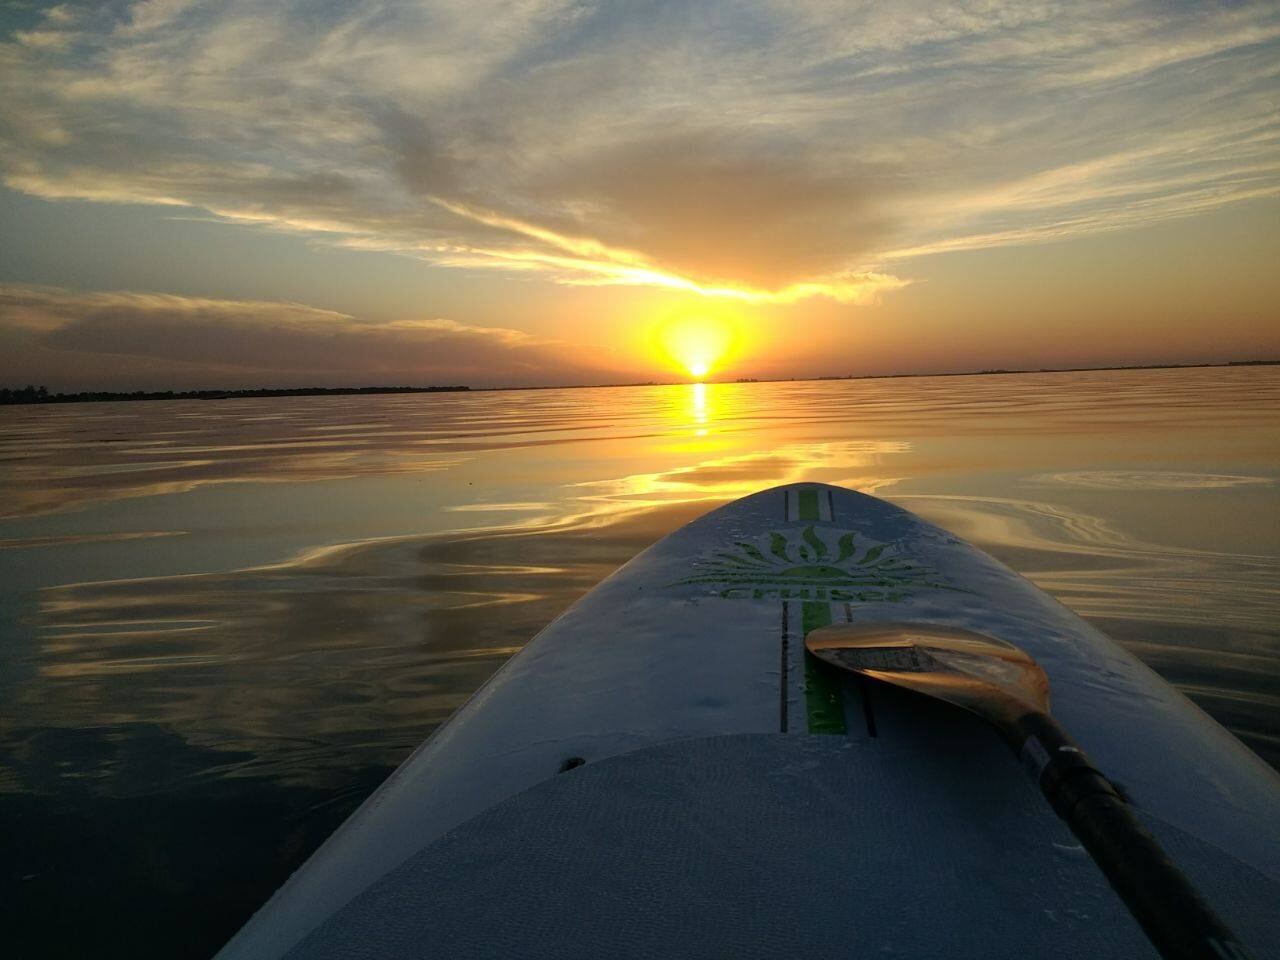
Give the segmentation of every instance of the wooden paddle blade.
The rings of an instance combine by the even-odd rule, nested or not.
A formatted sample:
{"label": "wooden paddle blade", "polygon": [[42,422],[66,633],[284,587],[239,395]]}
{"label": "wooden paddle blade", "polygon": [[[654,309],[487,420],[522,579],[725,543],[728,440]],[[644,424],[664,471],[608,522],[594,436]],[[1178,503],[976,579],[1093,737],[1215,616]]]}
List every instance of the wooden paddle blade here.
{"label": "wooden paddle blade", "polygon": [[806,648],[816,657],[842,669],[938,698],[1002,724],[1026,711],[1048,712],[1050,699],[1048,677],[1032,657],[1006,641],[965,629],[929,624],[837,624],[815,630],[806,636]]}

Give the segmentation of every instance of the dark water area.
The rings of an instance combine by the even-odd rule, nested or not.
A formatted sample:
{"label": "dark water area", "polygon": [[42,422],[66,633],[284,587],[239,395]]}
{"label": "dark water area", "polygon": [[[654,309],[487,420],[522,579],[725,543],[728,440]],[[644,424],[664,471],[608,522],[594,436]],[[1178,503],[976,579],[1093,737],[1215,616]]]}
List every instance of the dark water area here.
{"label": "dark water area", "polygon": [[888,498],[979,544],[1127,646],[1273,765],[1280,765],[1280,369],[1246,368],[398,396],[275,398],[0,409],[0,919],[18,956],[208,957],[411,750],[558,613],[650,542],[716,505],[773,484],[805,479],[836,483]]}

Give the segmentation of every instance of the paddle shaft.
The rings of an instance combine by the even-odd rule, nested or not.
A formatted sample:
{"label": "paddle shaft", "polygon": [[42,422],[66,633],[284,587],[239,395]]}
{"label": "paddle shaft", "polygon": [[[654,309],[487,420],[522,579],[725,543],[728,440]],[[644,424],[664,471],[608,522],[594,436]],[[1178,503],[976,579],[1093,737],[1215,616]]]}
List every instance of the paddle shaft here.
{"label": "paddle shaft", "polygon": [[1067,824],[1105,874],[1110,883],[1165,960],[1248,960],[1249,954],[1135,815],[1114,786],[1092,764],[1054,719],[1044,712],[1023,713],[1003,733],[1019,754],[1057,814]]}

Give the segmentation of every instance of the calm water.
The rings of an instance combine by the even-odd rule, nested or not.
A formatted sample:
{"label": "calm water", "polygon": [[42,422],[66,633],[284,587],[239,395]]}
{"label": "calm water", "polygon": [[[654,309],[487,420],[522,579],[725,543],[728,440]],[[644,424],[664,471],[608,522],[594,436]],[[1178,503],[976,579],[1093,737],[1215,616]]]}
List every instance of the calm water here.
{"label": "calm water", "polygon": [[1280,368],[1221,369],[452,394],[77,405],[0,409],[0,924],[21,956],[208,956],[420,740],[558,612],[649,542],[714,505],[769,485],[804,479],[838,483],[891,499],[980,544],[1125,644],[1273,764],[1280,765]]}

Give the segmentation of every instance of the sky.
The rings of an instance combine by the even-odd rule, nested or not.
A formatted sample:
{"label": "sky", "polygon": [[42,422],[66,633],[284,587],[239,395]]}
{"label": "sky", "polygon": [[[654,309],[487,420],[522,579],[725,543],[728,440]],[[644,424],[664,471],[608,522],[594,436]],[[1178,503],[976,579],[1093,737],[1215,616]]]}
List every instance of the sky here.
{"label": "sky", "polygon": [[1280,3],[914,2],[571,0],[91,0],[54,4],[0,1],[0,385],[45,384],[53,391],[385,384],[529,385],[1220,361],[1280,357]]}

